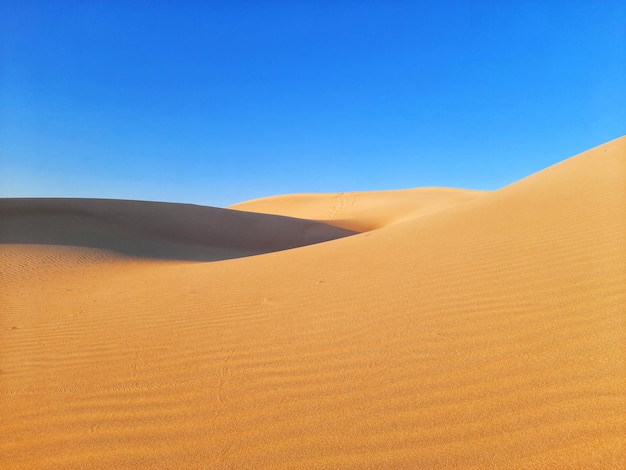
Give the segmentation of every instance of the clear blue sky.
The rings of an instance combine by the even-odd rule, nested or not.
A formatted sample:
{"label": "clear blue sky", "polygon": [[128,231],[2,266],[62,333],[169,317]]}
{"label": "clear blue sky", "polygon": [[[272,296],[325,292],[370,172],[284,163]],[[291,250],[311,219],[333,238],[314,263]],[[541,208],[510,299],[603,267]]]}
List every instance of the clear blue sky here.
{"label": "clear blue sky", "polygon": [[295,192],[326,192],[434,186],[496,189],[568,157],[626,133],[626,5],[623,0],[449,1],[297,1],[60,1],[1,0],[0,15],[0,196],[102,197],[171,201],[221,206],[256,197]]}

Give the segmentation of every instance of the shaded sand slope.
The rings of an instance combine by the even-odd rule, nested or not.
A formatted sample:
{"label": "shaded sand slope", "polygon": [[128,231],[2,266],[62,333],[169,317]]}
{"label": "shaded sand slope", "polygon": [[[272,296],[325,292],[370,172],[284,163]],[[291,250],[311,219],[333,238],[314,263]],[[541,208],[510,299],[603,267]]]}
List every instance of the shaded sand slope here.
{"label": "shaded sand slope", "polygon": [[184,204],[95,199],[0,199],[0,244],[32,244],[88,247],[132,256],[177,259],[202,260],[217,260],[281,250],[326,241],[355,233],[317,222],[286,217],[245,213],[216,208]]}
{"label": "shaded sand slope", "polygon": [[[184,263],[138,260],[80,263],[80,252],[44,271],[24,269],[20,276],[7,276],[1,295],[1,383],[0,462],[4,468],[623,468],[625,463],[626,369],[626,198],[623,188],[626,171],[626,139],[622,138],[577,156],[501,190],[449,208],[371,232],[292,250],[211,263]],[[46,247],[38,247],[32,257],[45,256]]]}
{"label": "shaded sand slope", "polygon": [[233,205],[231,209],[324,221],[332,225],[361,232],[375,229],[401,222],[449,208],[457,204],[468,201],[487,193],[480,191],[433,187],[386,191],[360,192],[325,194],[303,194],[276,196],[248,201]]}

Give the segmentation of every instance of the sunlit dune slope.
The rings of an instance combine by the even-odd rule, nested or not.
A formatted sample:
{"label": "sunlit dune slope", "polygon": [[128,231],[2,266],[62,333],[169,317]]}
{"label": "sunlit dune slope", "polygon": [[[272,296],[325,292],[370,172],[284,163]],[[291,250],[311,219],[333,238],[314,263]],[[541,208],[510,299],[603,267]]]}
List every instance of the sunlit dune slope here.
{"label": "sunlit dune slope", "polygon": [[0,425],[0,467],[10,468],[625,468],[626,456],[626,138],[621,138],[562,162],[500,190],[365,233],[295,249],[215,262],[197,263],[103,256],[92,262],[93,247],[6,243],[0,250],[4,280],[0,296],[0,403],[4,415]]}
{"label": "sunlit dune slope", "polygon": [[439,211],[488,193],[481,191],[434,187],[401,190],[323,194],[303,194],[276,196],[248,201],[233,205],[229,208],[238,210],[295,217],[323,221],[336,226],[362,232],[379,228]]}

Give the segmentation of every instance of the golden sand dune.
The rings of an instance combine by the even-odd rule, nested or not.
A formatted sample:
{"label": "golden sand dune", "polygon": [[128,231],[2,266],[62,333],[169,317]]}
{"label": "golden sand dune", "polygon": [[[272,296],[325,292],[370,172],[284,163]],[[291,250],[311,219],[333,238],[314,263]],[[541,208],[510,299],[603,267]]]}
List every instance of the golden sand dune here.
{"label": "golden sand dune", "polygon": [[447,188],[416,188],[414,189],[368,192],[358,192],[327,194],[304,194],[277,196],[248,201],[231,206],[231,209],[301,218],[322,221],[332,225],[361,232],[372,230],[398,223],[432,213],[475,198],[487,192]]}
{"label": "golden sand dune", "polygon": [[[184,244],[183,235],[163,231],[150,221],[169,208],[176,223],[188,224],[185,206],[150,206],[126,202],[112,203],[150,225],[137,232],[135,218],[91,225],[92,211],[63,218],[64,230],[55,225],[46,245],[45,226],[36,219],[50,217],[50,211],[23,210],[29,223],[5,222],[21,211],[11,201],[11,215],[3,214],[0,356],[0,467],[10,468],[625,468],[626,452],[626,138],[621,138],[572,158],[500,190],[453,200],[440,199],[427,212],[388,192],[363,194],[345,214],[319,216],[333,196],[304,196],[307,207],[298,210],[297,196],[249,202],[249,210],[324,220],[344,218],[352,229],[379,229],[318,244],[242,258],[203,263],[174,260],[175,256],[138,256],[110,246],[110,239],[136,237]],[[232,211],[220,229],[237,237],[246,212]],[[83,241],[67,242],[75,227],[83,227]],[[407,191],[406,198],[420,202],[424,191]],[[194,237],[213,239],[207,224]],[[57,201],[62,214],[72,201]],[[34,239],[29,227],[45,232]]]}

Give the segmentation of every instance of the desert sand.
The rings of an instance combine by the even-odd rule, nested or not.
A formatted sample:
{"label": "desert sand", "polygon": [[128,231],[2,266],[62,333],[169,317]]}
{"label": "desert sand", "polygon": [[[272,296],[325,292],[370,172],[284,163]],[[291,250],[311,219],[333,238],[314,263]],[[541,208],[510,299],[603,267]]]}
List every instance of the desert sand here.
{"label": "desert sand", "polygon": [[227,209],[137,201],[56,199],[3,199],[0,203],[0,467],[4,469],[233,468],[499,468],[625,468],[626,460],[626,136],[573,157],[494,192],[431,188],[378,192],[280,196],[241,203]]}

